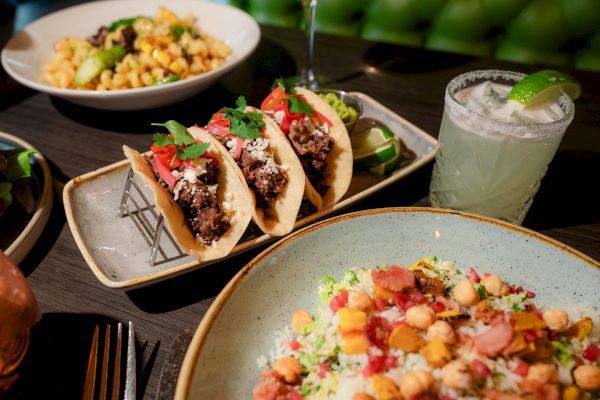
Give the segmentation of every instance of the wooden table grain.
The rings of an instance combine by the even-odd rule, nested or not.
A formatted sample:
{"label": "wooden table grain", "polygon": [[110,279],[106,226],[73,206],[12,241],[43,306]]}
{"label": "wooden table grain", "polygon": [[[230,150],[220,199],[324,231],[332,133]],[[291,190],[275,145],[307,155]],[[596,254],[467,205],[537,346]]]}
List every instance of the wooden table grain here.
{"label": "wooden table grain", "polygon": [[[50,220],[37,244],[20,266],[32,287],[44,314],[42,321],[33,331],[31,348],[23,367],[22,379],[11,395],[15,398],[80,398],[89,343],[94,324],[104,320],[133,321],[136,328],[138,351],[138,393],[140,398],[154,399],[163,358],[174,339],[184,328],[194,331],[215,297],[233,275],[263,249],[257,249],[193,272],[145,288],[123,291],[106,288],[94,276],[78,250],[65,219],[60,193],[55,192],[55,204]],[[71,178],[123,159],[122,144],[144,149],[151,139],[150,122],[175,119],[185,124],[203,123],[219,106],[233,104],[239,94],[245,95],[251,104],[259,104],[275,78],[294,74],[303,57],[303,37],[301,32],[263,26],[261,43],[251,58],[213,87],[184,102],[155,110],[130,112],[108,112],[84,108],[19,86],[0,70],[0,129],[27,140],[44,154],[50,163],[58,188]],[[318,73],[330,79],[341,89],[366,93],[435,137],[441,120],[445,85],[451,78],[465,71],[493,68],[530,72],[544,67],[522,65],[317,34],[315,67]],[[524,225],[563,242],[595,258],[600,259],[600,215],[597,190],[600,165],[600,74],[568,70],[583,84],[582,96],[576,103],[576,115],[544,180]],[[430,164],[406,178],[343,212],[392,206],[426,205],[431,168]],[[59,1],[39,13],[74,3]]]}

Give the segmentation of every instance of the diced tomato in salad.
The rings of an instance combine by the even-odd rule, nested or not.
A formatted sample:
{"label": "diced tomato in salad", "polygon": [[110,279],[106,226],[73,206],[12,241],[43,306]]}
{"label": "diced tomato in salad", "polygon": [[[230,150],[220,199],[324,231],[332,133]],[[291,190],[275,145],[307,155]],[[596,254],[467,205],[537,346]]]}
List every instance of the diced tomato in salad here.
{"label": "diced tomato in salad", "polygon": [[348,303],[348,301],[349,295],[347,291],[343,290],[337,295],[333,297],[329,304],[331,311],[335,313],[339,310],[339,308],[345,307]]}

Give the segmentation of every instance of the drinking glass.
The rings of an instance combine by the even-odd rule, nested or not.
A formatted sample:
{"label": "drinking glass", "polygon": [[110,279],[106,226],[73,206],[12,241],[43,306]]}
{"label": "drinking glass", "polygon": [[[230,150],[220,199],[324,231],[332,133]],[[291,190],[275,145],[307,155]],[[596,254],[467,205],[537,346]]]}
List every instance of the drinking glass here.
{"label": "drinking glass", "polygon": [[300,75],[289,77],[285,79],[291,86],[299,86],[308,88],[312,90],[331,86],[331,82],[326,78],[316,75],[314,71],[314,58],[315,40],[314,36],[315,30],[315,20],[316,16],[317,0],[303,0],[303,27],[306,45],[305,50],[305,66],[303,67]]}
{"label": "drinking glass", "polygon": [[440,149],[436,156],[430,188],[430,199],[433,206],[470,212],[504,220],[516,224],[522,223],[544,176],[548,165],[554,156],[566,129],[572,121],[574,114],[574,105],[570,98],[563,93],[543,111],[548,113],[553,110],[556,117],[550,122],[541,122],[518,113],[511,121],[492,117],[489,109],[480,105],[496,101],[496,98],[466,99],[458,100],[456,95],[462,90],[487,81],[507,86],[507,90],[526,75],[515,72],[487,70],[465,73],[453,79],[447,86],[445,94],[445,107],[439,134]]}

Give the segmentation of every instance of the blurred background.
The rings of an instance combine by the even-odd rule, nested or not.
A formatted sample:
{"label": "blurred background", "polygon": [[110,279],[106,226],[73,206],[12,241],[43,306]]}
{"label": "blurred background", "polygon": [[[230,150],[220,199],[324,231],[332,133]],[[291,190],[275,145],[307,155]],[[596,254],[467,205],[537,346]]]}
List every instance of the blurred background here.
{"label": "blurred background", "polygon": [[[318,32],[354,37],[409,46],[524,63],[594,71],[600,71],[600,0],[318,0],[316,28]],[[211,0],[220,3],[233,5],[248,12],[261,24],[300,29],[302,21],[302,0]],[[51,10],[52,0],[0,0],[0,22],[2,38],[7,37],[7,31],[19,30],[27,23],[35,19],[41,8],[39,3],[46,3]]]}

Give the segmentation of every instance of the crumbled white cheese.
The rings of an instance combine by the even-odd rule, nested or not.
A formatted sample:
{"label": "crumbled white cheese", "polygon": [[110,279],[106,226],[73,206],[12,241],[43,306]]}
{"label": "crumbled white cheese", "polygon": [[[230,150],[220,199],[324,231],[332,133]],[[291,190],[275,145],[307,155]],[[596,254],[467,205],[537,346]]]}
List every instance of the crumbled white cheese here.
{"label": "crumbled white cheese", "polygon": [[218,184],[213,184],[215,185],[207,185],[207,189],[211,194],[216,195],[217,195],[217,192]]}
{"label": "crumbled white cheese", "polygon": [[264,162],[268,157],[272,157],[268,150],[270,142],[269,139],[257,138],[258,139],[250,140],[246,139],[244,145],[244,149],[249,152],[252,157]]}
{"label": "crumbled white cheese", "polygon": [[272,116],[278,124],[281,124],[283,120],[285,114],[283,110],[279,110],[281,111],[274,112]]}

